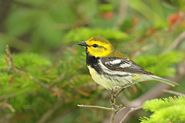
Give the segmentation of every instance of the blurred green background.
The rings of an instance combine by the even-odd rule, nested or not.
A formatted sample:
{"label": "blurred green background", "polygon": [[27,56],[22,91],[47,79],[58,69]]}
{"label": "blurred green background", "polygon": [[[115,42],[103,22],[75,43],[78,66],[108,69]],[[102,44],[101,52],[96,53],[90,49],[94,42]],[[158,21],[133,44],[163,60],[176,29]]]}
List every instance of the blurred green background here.
{"label": "blurred green background", "polygon": [[[0,0],[0,123],[94,123],[98,123],[102,122],[109,117],[110,113],[106,111],[93,109],[84,109],[77,107],[77,104],[90,104],[106,106],[110,106],[109,101],[109,92],[96,85],[91,78],[86,67],[85,60],[85,50],[75,44],[79,42],[87,39],[93,36],[101,36],[111,41],[117,50],[121,51],[126,57],[129,57],[149,71],[166,78],[174,78],[178,75],[177,66],[185,61],[185,44],[181,41],[177,46],[174,44],[178,43],[178,38],[185,30],[185,0]],[[156,83],[150,82],[148,83],[140,83],[133,87],[128,89],[121,95],[119,100],[123,103],[131,101],[142,95],[153,87]],[[140,123],[140,117],[146,116],[146,112],[142,110],[142,113],[136,113],[131,120],[127,121],[130,123]],[[179,86],[172,89],[185,94],[185,78],[182,78]],[[7,50],[8,45],[10,52]],[[165,94],[164,97],[170,96]],[[181,68],[183,71],[185,68]]]}

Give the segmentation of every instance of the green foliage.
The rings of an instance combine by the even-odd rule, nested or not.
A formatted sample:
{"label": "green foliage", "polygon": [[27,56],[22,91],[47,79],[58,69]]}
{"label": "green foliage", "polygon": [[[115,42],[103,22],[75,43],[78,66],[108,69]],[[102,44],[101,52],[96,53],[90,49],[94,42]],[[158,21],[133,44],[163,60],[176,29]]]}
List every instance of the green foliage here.
{"label": "green foliage", "polygon": [[[79,65],[79,62],[83,62],[77,57],[80,55],[76,55],[76,61],[73,60],[74,56],[73,58],[72,53],[69,49],[64,55],[64,57],[66,56],[70,56],[65,59],[65,61],[61,60],[56,64],[51,63],[51,61],[37,54],[32,53],[28,53],[14,54],[12,57],[13,61],[7,61],[9,60],[8,56],[5,55],[1,56],[0,63],[0,77],[1,75],[0,82],[1,88],[0,95],[0,99],[6,99],[10,98],[9,103],[14,107],[16,111],[20,111],[25,110],[27,109],[27,105],[34,105],[37,109],[39,105],[40,105],[43,100],[46,100],[45,97],[42,97],[41,100],[35,101],[36,104],[31,104],[30,100],[32,101],[36,99],[33,99],[35,94],[48,95],[48,91],[46,91],[50,85],[51,87],[51,97],[46,99],[49,101],[48,103],[53,100],[55,100],[55,96],[52,96],[53,91],[52,88],[55,90],[55,86],[59,86],[56,88],[62,88],[66,91],[64,92],[69,94],[72,90],[75,90],[74,87],[77,88],[79,87],[87,81],[88,81],[89,77],[86,73],[86,71],[82,72],[79,73],[78,69],[81,71],[83,66],[83,69],[85,68],[83,65]],[[68,96],[64,94],[63,96],[70,97],[67,99],[72,101],[72,99],[73,95],[68,95]],[[12,66],[9,66],[11,62]],[[45,87],[45,90],[41,89]],[[75,56],[76,52],[73,55]],[[54,88],[53,84],[55,84]],[[32,109],[32,110],[36,110],[36,109]],[[41,112],[43,111],[45,110],[41,110]]]}
{"label": "green foliage", "polygon": [[9,35],[18,36],[19,36],[25,33],[33,28],[34,19],[37,13],[36,11],[28,9],[19,9],[17,10],[11,14],[8,20],[7,21],[7,30],[9,34]]}
{"label": "green foliage", "polygon": [[35,66],[38,67],[45,67],[51,65],[50,61],[45,58],[43,58],[43,57],[36,54],[30,53],[21,53],[23,54],[18,54],[13,57],[14,61],[14,63],[18,66],[16,67],[20,68],[28,67],[33,68],[31,67],[35,68]]}
{"label": "green foliage", "polygon": [[[31,0],[22,0],[8,1],[4,0],[0,5],[0,84],[0,120],[4,123],[10,121],[13,123],[32,123],[39,122],[42,118],[51,113],[46,122],[52,123],[61,122],[70,123],[72,122],[79,123],[83,122],[88,123],[93,123],[102,122],[107,117],[108,113],[100,110],[91,110],[87,113],[86,109],[81,109],[76,107],[77,104],[95,104],[105,106],[109,106],[109,100],[108,92],[99,87],[92,81],[85,63],[85,54],[84,49],[76,45],[77,42],[86,40],[93,36],[101,36],[111,41],[114,45],[115,49],[124,53],[146,69],[158,75],[166,77],[171,77],[175,75],[176,71],[176,65],[185,59],[184,52],[185,45],[182,43],[181,48],[167,53],[160,53],[170,46],[180,33],[185,30],[183,16],[173,25],[169,26],[169,16],[173,15],[178,16],[178,13],[184,14],[184,4],[183,0],[155,0],[157,1],[147,0],[142,1],[136,0],[128,1],[121,5],[123,0]],[[150,90],[155,83],[148,83],[147,86],[142,83],[139,88],[127,92],[128,94],[123,93],[130,99],[134,99],[143,94],[145,90]],[[6,44],[10,47],[12,54],[4,53]],[[175,90],[182,92],[185,88],[183,83]],[[133,121],[137,121],[138,117],[133,117]]]}
{"label": "green foliage", "polygon": [[[129,6],[136,10],[136,11],[148,20],[153,20],[148,22],[151,24],[158,28],[163,28],[168,26],[166,25],[168,25],[166,20],[166,16],[176,8],[172,7],[165,6],[165,2],[161,1],[162,0],[157,0],[153,1],[151,0],[143,2],[144,1],[136,0],[130,0],[129,2]],[[151,14],[148,14],[149,13]]]}
{"label": "green foliage", "polygon": [[[13,105],[15,109],[20,110],[22,110],[28,102],[26,101],[28,100],[27,95],[34,92],[38,89],[38,85],[34,81],[33,76],[38,77],[38,79],[42,79],[40,78],[41,76],[45,79],[49,77],[44,74],[47,72],[45,72],[51,64],[48,60],[38,55],[29,53],[25,53],[21,54],[15,55],[13,57],[13,66],[10,66],[10,65],[7,60],[7,56],[2,56],[0,62],[0,66],[1,70],[0,75],[1,76],[0,81],[1,88],[0,95],[2,98],[6,98],[15,97],[15,98],[10,99],[11,104]],[[15,66],[16,68],[12,67]]]}
{"label": "green foliage", "polygon": [[80,29],[75,29],[66,34],[66,40],[69,41],[81,41],[85,39],[89,39],[87,38],[95,36],[100,36],[104,37],[108,39],[112,39],[122,41],[128,39],[128,38],[127,34],[118,30],[112,29],[108,29],[94,28],[96,29],[88,28],[78,28]]}
{"label": "green foliage", "polygon": [[185,97],[173,97],[175,98],[170,97],[170,98],[159,99],[155,99],[148,101],[145,102],[143,107],[145,110],[150,111],[152,112],[151,116],[147,118],[147,117],[142,118],[142,119],[141,123],[157,123],[155,122],[162,123],[170,123],[168,122],[177,123],[184,123],[185,121]]}
{"label": "green foliage", "polygon": [[173,76],[175,73],[176,72],[174,67],[171,66],[174,66],[176,62],[177,63],[183,60],[184,54],[181,52],[168,52],[168,53],[157,55],[159,56],[153,55],[143,55],[136,58],[136,63],[140,64],[142,66],[147,69],[147,70],[152,72],[158,75],[163,76]]}

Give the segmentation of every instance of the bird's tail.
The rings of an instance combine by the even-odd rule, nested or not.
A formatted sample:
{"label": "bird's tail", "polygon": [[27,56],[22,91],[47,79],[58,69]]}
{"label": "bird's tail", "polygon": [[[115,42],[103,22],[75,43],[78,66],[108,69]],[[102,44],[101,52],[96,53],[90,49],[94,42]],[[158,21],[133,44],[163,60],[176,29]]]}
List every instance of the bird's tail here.
{"label": "bird's tail", "polygon": [[160,77],[159,76],[151,75],[152,79],[163,83],[174,87],[174,86],[179,85],[177,83],[167,79]]}

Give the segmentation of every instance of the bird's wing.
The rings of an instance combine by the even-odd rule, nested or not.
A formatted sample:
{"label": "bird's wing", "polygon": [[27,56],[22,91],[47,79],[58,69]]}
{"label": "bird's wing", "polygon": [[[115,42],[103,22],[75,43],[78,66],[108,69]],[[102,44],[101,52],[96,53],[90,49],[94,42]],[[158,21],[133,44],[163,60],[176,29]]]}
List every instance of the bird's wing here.
{"label": "bird's wing", "polygon": [[126,58],[110,57],[108,57],[104,58],[106,57],[102,58],[101,59],[102,64],[110,70],[115,71],[125,72],[130,73],[145,74],[152,75],[152,73],[146,71],[132,61]]}
{"label": "bird's wing", "polygon": [[139,81],[152,80],[156,80],[162,82],[171,86],[173,86],[177,84],[169,80],[162,78],[151,73],[146,71],[138,65],[132,61],[126,58],[111,57],[107,57],[105,58],[101,58],[101,64],[102,62],[103,66],[105,66],[108,71],[113,73],[113,72],[117,71],[115,72],[120,74],[124,73],[128,73],[130,75],[139,75],[138,78],[139,76]]}

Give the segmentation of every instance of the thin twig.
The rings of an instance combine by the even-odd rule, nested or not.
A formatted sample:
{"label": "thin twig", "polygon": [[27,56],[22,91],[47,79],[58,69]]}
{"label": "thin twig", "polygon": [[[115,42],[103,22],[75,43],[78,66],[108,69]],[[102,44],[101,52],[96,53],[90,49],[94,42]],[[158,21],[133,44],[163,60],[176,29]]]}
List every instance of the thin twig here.
{"label": "thin twig", "polygon": [[120,122],[121,123],[123,123],[125,121],[129,114],[133,112],[134,111],[138,110],[142,108],[142,106],[140,106],[133,108],[134,107],[130,108],[130,109],[123,117]]}
{"label": "thin twig", "polygon": [[87,105],[79,104],[76,106],[84,108],[90,108],[101,109],[110,111],[114,111],[116,109],[112,108],[106,107],[94,105]]}
{"label": "thin twig", "polygon": [[114,119],[117,111],[116,110],[116,106],[117,108],[116,103],[116,97],[115,93],[116,93],[114,90],[114,88],[111,92],[110,102],[112,107],[114,110],[112,112],[111,119],[111,123],[114,123]]}
{"label": "thin twig", "polygon": [[8,44],[5,49],[6,61],[6,62],[8,65],[8,72],[12,72],[12,69],[13,71],[15,67],[13,61],[12,55],[10,51]]}
{"label": "thin twig", "polygon": [[117,112],[121,109],[120,106],[117,105],[116,102],[117,104],[116,99],[119,95],[125,88],[120,88],[122,89],[116,88],[114,88],[111,92],[111,96],[110,100],[112,107],[114,110],[112,112],[111,118],[111,122],[114,123],[115,116]]}
{"label": "thin twig", "polygon": [[172,50],[177,49],[181,44],[182,42],[183,44],[183,40],[185,43],[185,32],[182,32],[175,40],[166,50],[164,53],[165,53]]}
{"label": "thin twig", "polygon": [[112,111],[111,118],[111,123],[114,123],[116,113],[118,112],[116,111]]}
{"label": "thin twig", "polygon": [[165,93],[167,93],[179,96],[185,96],[185,94],[183,93],[178,92],[176,91],[168,90],[164,90]]}
{"label": "thin twig", "polygon": [[50,118],[56,111],[57,110],[61,108],[59,107],[61,107],[63,103],[62,104],[62,100],[58,100],[58,102],[57,102],[53,105],[54,106],[50,108],[47,112],[43,114],[41,118],[39,119],[37,123],[46,123]]}
{"label": "thin twig", "polygon": [[127,0],[120,0],[120,3],[119,10],[117,15],[118,19],[117,17],[117,22],[115,24],[115,28],[119,28],[122,24],[125,19],[127,11]]}
{"label": "thin twig", "polygon": [[15,112],[15,111],[14,107],[10,104],[6,102],[1,102],[0,105],[1,108],[8,108],[11,112]]}
{"label": "thin twig", "polygon": [[[122,109],[126,107],[121,106],[123,107],[118,106],[120,107],[117,106],[115,111],[113,112],[111,117],[112,119],[112,123],[114,123],[114,120],[117,112]],[[116,99],[119,95],[119,94],[125,90],[126,86],[122,88],[117,91],[116,91],[114,96],[115,100],[114,100],[116,104]],[[116,88],[116,90],[117,90],[117,89]]]}

